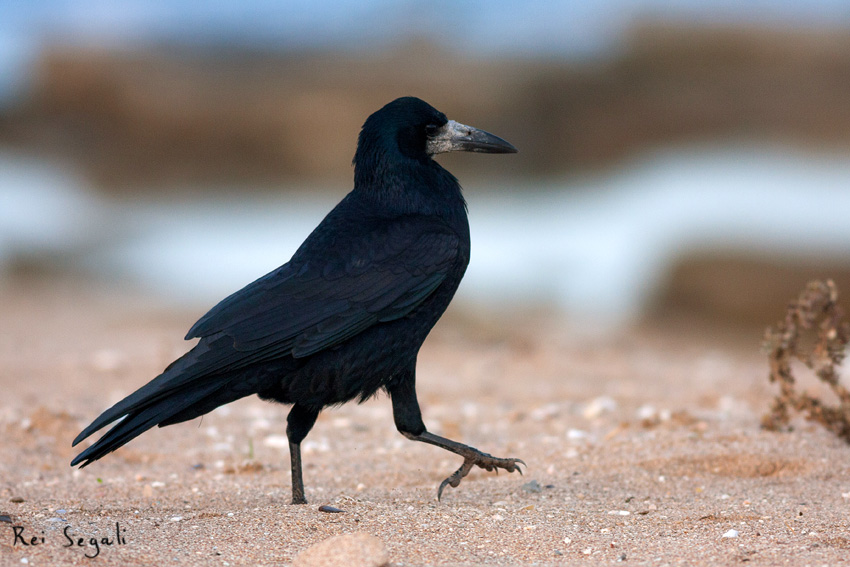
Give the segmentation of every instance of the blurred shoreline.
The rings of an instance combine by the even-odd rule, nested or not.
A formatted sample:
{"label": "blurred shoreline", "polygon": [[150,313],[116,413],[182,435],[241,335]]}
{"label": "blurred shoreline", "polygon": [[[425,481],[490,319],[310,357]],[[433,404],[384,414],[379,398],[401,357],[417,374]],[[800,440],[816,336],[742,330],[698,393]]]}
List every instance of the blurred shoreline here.
{"label": "blurred shoreline", "polygon": [[415,93],[456,119],[501,135],[521,150],[507,159],[450,155],[439,159],[466,187],[473,237],[473,259],[457,300],[469,308],[551,310],[592,327],[612,328],[641,321],[701,320],[722,325],[764,326],[780,316],[785,305],[812,278],[834,278],[840,290],[850,291],[850,43],[850,32],[836,30],[656,23],[636,26],[614,52],[582,60],[548,57],[484,58],[447,50],[418,37],[396,46],[347,51],[301,49],[279,52],[227,48],[159,46],[131,49],[88,48],[57,44],[43,53],[33,72],[30,91],[0,110],[0,277],[76,278],[151,293],[171,302],[207,306],[286,261],[306,235],[351,187],[351,160],[364,117],[395,97]]}
{"label": "blurred shoreline", "polygon": [[[844,155],[827,156],[778,148],[701,148],[663,152],[608,173],[562,182],[516,184],[494,189],[475,183],[466,188],[473,244],[472,260],[457,299],[471,309],[552,309],[597,330],[649,319],[687,316],[727,324],[761,327],[780,316],[785,305],[812,278],[834,278],[840,290],[850,292],[850,262],[846,259],[850,237],[850,166]],[[130,200],[107,197],[75,184],[72,178],[35,160],[25,167],[18,159],[0,155],[0,272],[58,278],[78,277],[152,294],[174,304],[206,307],[287,261],[296,248],[343,194],[346,189],[316,191],[294,185],[280,195],[232,189],[229,194],[182,200],[141,193]]]}
{"label": "blurred shoreline", "polygon": [[99,191],[129,197],[145,192],[198,194],[238,183],[253,191],[297,183],[349,186],[355,139],[366,116],[396,96],[417,95],[457,118],[510,139],[521,151],[513,160],[465,160],[449,155],[445,165],[460,176],[484,179],[544,179],[600,170],[654,149],[683,144],[768,142],[847,151],[850,139],[850,34],[843,31],[777,29],[752,26],[677,25],[656,23],[635,27],[616,52],[583,62],[547,57],[514,59],[469,57],[420,39],[382,50],[357,52],[308,50],[281,52],[160,46],[136,50],[55,46],[44,51],[36,65],[30,91],[0,113],[0,147],[70,164]]}

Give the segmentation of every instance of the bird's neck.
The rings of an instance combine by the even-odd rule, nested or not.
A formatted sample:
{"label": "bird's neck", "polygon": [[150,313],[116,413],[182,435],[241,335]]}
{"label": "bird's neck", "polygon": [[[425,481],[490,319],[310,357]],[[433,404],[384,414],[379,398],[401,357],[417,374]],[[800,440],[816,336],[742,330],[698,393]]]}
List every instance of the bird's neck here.
{"label": "bird's neck", "polygon": [[410,160],[387,160],[372,167],[355,167],[355,191],[389,214],[417,214],[434,215],[443,217],[461,215],[465,218],[466,206],[458,181],[452,174],[433,161],[422,162]]}

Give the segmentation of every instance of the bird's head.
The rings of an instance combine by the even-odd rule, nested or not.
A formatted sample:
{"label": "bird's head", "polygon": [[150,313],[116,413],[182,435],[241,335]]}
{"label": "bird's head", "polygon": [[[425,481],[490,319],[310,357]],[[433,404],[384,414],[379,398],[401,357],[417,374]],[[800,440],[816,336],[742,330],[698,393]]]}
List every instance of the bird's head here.
{"label": "bird's head", "polygon": [[415,97],[401,97],[389,103],[374,113],[366,120],[359,137],[357,153],[354,160],[355,164],[377,152],[404,156],[419,161],[428,161],[436,154],[455,151],[468,151],[486,153],[516,153],[517,149],[505,140],[484,131],[450,120],[441,112],[422,100]]}

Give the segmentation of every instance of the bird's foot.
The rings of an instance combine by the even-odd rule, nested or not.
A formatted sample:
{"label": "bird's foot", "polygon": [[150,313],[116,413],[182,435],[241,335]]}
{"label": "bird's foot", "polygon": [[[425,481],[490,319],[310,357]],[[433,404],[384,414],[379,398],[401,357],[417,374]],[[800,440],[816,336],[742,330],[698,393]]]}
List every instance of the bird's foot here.
{"label": "bird's foot", "polygon": [[488,471],[496,471],[498,474],[498,469],[503,469],[508,472],[512,472],[516,471],[522,474],[522,470],[519,465],[527,466],[525,462],[517,458],[498,458],[480,451],[468,446],[468,451],[464,451],[464,461],[463,465],[441,483],[438,490],[438,502],[441,498],[442,493],[446,486],[457,487],[461,481],[471,470],[475,465]]}

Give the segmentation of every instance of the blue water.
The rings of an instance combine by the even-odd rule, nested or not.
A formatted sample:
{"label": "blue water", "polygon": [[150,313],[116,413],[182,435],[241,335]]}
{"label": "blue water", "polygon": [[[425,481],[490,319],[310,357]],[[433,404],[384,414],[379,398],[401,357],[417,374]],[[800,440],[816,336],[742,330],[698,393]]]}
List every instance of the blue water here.
{"label": "blue water", "polygon": [[[535,303],[556,306],[569,314],[625,322],[637,315],[677,258],[695,250],[741,251],[776,258],[825,258],[850,264],[850,164],[849,156],[808,154],[775,148],[700,148],[656,153],[603,175],[536,186],[477,187],[467,183],[473,249],[470,267],[457,300],[489,307]],[[304,188],[276,196],[250,197],[235,187],[229,199],[181,202],[110,203],[89,193],[69,175],[41,163],[0,155],[0,272],[16,258],[63,265],[102,281],[129,282],[169,300],[203,308],[286,261],[309,232],[344,193],[345,188],[314,192]]]}

